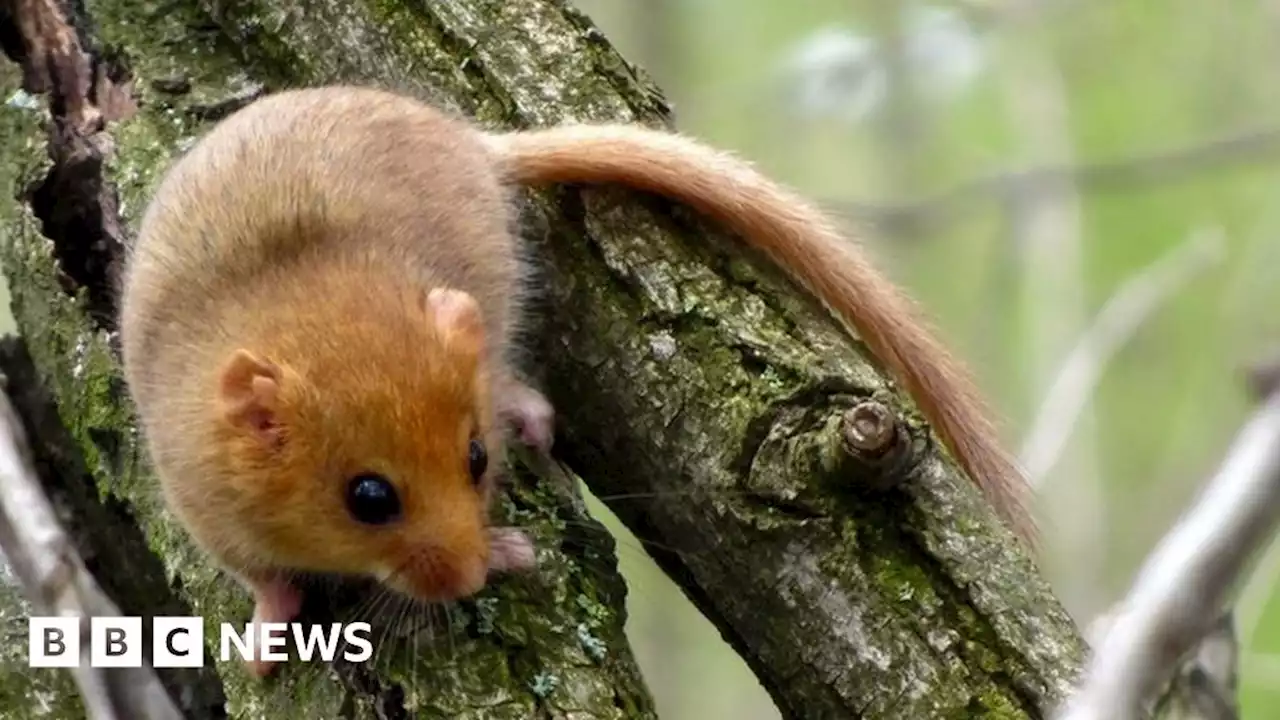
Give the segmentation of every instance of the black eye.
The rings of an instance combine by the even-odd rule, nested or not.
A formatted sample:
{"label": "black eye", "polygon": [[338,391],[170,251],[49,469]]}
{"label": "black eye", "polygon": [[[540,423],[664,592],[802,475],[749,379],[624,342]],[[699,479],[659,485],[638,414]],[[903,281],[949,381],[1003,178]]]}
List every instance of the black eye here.
{"label": "black eye", "polygon": [[487,468],[488,460],[486,449],[480,440],[473,439],[470,443],[469,448],[469,471],[474,481],[478,482],[484,474]]}
{"label": "black eye", "polygon": [[384,524],[396,518],[400,512],[400,502],[393,486],[385,477],[375,474],[362,474],[354,477],[349,481],[346,499],[348,510],[357,521],[372,525]]}

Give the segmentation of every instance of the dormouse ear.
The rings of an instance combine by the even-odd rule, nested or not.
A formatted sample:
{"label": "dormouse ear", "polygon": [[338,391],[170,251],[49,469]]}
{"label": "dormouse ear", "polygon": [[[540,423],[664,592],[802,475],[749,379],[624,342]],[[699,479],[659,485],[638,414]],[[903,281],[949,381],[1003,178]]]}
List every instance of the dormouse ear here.
{"label": "dormouse ear", "polygon": [[460,290],[436,287],[425,294],[423,301],[424,308],[430,321],[445,343],[457,347],[461,347],[476,354],[482,354],[484,350],[484,331],[480,307],[472,295]]}
{"label": "dormouse ear", "polygon": [[253,434],[266,443],[275,444],[280,440],[279,411],[279,393],[282,374],[278,366],[244,349],[237,349],[224,364],[220,377],[219,390],[222,409],[227,419],[235,425]]}

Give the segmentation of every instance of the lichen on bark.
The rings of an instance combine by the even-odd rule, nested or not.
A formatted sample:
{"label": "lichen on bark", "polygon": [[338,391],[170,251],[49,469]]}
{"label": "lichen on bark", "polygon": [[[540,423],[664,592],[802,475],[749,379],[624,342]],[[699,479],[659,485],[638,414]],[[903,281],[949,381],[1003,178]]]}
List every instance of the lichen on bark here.
{"label": "lichen on bark", "polygon": [[[912,404],[818,308],[734,241],[673,204],[608,188],[562,188],[522,195],[524,230],[539,265],[545,320],[531,340],[531,355],[562,418],[558,452],[636,533],[755,671],[786,717],[1041,717],[1063,697],[1079,667],[1084,644],[1026,555],[931,436]],[[211,122],[266,89],[332,82],[372,83],[422,94],[496,129],[578,121],[627,121],[669,127],[669,112],[658,92],[565,0],[451,0],[409,4],[391,0],[176,0],[161,6],[136,0],[86,0],[93,33],[128,63],[138,112],[106,129],[116,144],[104,171],[126,228],[132,228],[165,163]],[[562,483],[525,480],[508,497],[503,510],[534,529],[542,547],[539,575],[506,581],[455,611],[431,645],[453,662],[424,662],[427,651],[401,642],[375,672],[340,667],[336,684],[320,671],[294,673],[266,692],[219,666],[231,706],[241,718],[333,704],[370,717],[374,703],[416,709],[418,717],[646,717],[653,711],[621,634],[624,591],[615,573],[611,544]],[[150,478],[133,464],[137,449],[106,335],[64,291],[40,226],[24,208],[8,218],[8,262],[19,322],[84,454],[104,456],[88,418],[117,433],[129,460],[89,463],[103,492],[135,507],[151,548],[164,559],[175,591],[206,617],[242,617],[249,611],[245,597],[206,567],[155,501]],[[887,470],[871,462],[825,462],[841,412],[868,400],[885,407],[901,431],[899,461]],[[10,180],[22,188],[44,170]]]}
{"label": "lichen on bark", "polygon": [[[66,86],[0,109],[0,123],[7,129],[0,151],[3,185],[8,191],[0,216],[4,233],[3,264],[10,286],[14,315],[42,387],[47,389],[97,494],[78,505],[79,512],[94,513],[109,505],[127,508],[145,545],[138,553],[154,558],[156,577],[135,576],[119,565],[103,564],[98,571],[115,577],[123,611],[149,615],[139,597],[158,597],[206,619],[206,638],[232,717],[250,718],[292,712],[308,717],[530,718],[624,718],[652,716],[652,705],[624,638],[625,594],[608,534],[588,518],[570,485],[535,481],[524,469],[497,509],[503,519],[526,527],[539,541],[539,572],[495,583],[475,598],[434,614],[374,607],[376,659],[370,666],[292,664],[280,678],[264,684],[249,679],[236,662],[219,661],[218,623],[248,620],[248,596],[203,559],[164,508],[142,453],[114,348],[111,315],[89,314],[89,307],[112,304],[110,268],[119,266],[118,248],[91,230],[119,226],[126,242],[151,190],[171,158],[207,125],[252,97],[263,84],[314,82],[310,76],[260,72],[194,3],[175,3],[160,10],[152,3],[90,2],[75,23],[84,58],[72,52],[56,61],[87,78],[104,66],[113,92],[128,92],[138,109],[101,127],[64,118]],[[364,594],[350,584],[309,598],[307,618],[365,619]],[[55,186],[63,206],[43,207],[35,198]],[[82,263],[104,272],[91,278],[69,272],[66,262]],[[28,47],[4,47],[12,59],[29,62]],[[185,709],[200,718],[210,709],[192,707],[192,697],[181,697]],[[105,89],[101,76],[88,82],[89,96]],[[97,527],[102,534],[89,542],[111,543],[110,528]],[[316,47],[315,52],[331,57],[336,48]],[[74,8],[49,4],[64,13]]]}

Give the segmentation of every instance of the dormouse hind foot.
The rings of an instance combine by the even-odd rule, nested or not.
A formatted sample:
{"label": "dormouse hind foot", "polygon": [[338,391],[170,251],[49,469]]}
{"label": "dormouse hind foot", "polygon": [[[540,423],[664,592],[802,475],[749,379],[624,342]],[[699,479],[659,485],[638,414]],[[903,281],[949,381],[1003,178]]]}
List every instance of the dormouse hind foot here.
{"label": "dormouse hind foot", "polygon": [[506,572],[513,572],[532,569],[536,563],[533,541],[521,530],[514,528],[499,527],[489,529],[489,542],[490,552],[489,569],[491,573]]}
{"label": "dormouse hind foot", "polygon": [[554,440],[555,428],[555,415],[553,407],[543,394],[524,383],[513,379],[508,382],[499,400],[499,414],[507,422],[512,425],[522,443],[535,449],[544,455],[549,455]]}
{"label": "dormouse hind foot", "polygon": [[[279,575],[241,578],[241,582],[253,593],[255,606],[252,623],[257,627],[264,623],[286,623],[292,621],[300,612],[302,604],[302,593],[284,577]],[[277,663],[273,661],[256,660],[246,661],[247,669],[256,677],[265,677],[273,671]]]}

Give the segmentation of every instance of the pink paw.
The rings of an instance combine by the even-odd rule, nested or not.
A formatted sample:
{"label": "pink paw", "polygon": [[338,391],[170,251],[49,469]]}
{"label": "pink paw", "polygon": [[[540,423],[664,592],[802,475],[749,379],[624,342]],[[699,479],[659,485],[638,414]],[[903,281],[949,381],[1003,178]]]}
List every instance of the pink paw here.
{"label": "pink paw", "polygon": [[[301,592],[285,579],[277,575],[264,579],[249,579],[245,581],[254,595],[255,607],[252,621],[256,626],[266,623],[288,623],[300,613],[303,598]],[[259,677],[264,677],[270,674],[277,663],[273,661],[255,660],[245,662],[250,672]]]}
{"label": "pink paw", "polygon": [[275,670],[277,663],[272,661],[267,661],[259,659],[245,661],[246,667],[251,674],[259,678],[264,678],[268,676]]}
{"label": "pink paw", "polygon": [[536,561],[533,543],[525,533],[515,528],[491,528],[489,532],[490,536],[490,555],[489,568],[491,572],[505,572],[526,570],[535,567]]}
{"label": "pink paw", "polygon": [[555,422],[554,408],[540,392],[522,383],[513,383],[503,404],[502,414],[515,428],[522,443],[535,449],[544,455],[548,455],[554,442]]}

